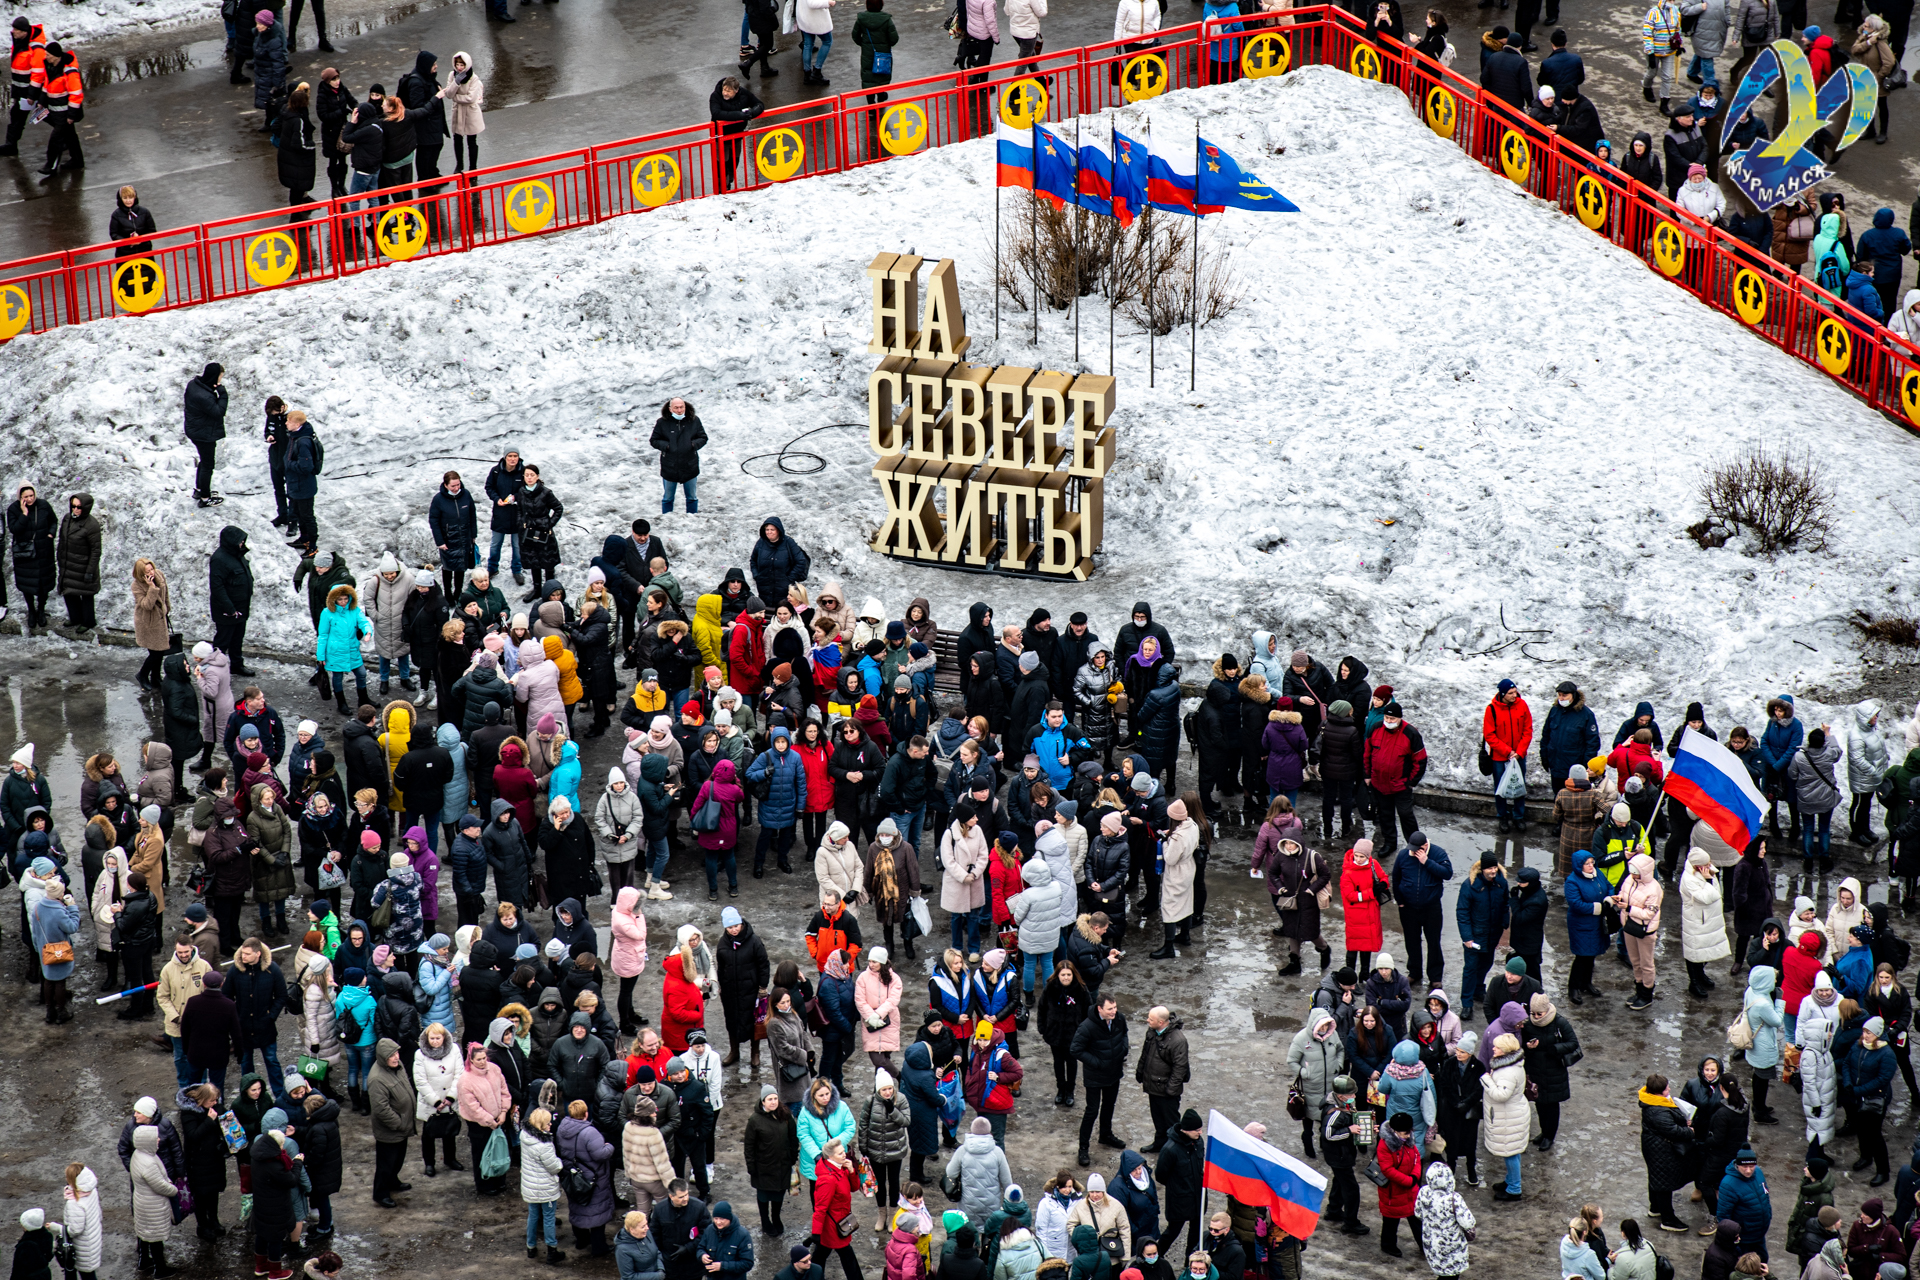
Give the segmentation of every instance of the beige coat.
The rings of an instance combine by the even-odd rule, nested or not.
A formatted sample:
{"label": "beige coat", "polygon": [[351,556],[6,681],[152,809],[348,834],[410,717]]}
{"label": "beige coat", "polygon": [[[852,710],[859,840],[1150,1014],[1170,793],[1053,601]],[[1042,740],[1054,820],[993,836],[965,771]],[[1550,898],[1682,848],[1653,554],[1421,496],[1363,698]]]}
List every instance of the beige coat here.
{"label": "beige coat", "polygon": [[814,860],[815,871],[818,883],[819,906],[825,907],[826,891],[830,889],[837,891],[843,900],[849,900],[864,890],[864,869],[858,847],[850,835],[837,846],[832,843],[833,828],[837,828],[846,836],[845,825],[835,822],[819,844]]}
{"label": "beige coat", "polygon": [[987,870],[989,850],[988,837],[977,821],[971,833],[962,834],[957,823],[951,825],[940,841],[940,857],[942,868],[941,908],[949,912],[965,912],[984,907],[987,901]]}
{"label": "beige coat", "polygon": [[165,1033],[172,1037],[180,1036],[180,1017],[188,999],[201,993],[203,976],[212,966],[197,952],[192,961],[183,967],[175,958],[170,958],[159,973],[156,999],[165,1019]]}
{"label": "beige coat", "polygon": [[1689,963],[1704,963],[1727,958],[1733,953],[1727,937],[1719,876],[1709,881],[1691,861],[1678,884],[1682,915],[1682,941],[1683,959]]}
{"label": "beige coat", "polygon": [[149,651],[164,652],[170,648],[170,592],[164,576],[155,565],[157,581],[151,587],[145,582],[144,569],[153,562],[143,559],[135,561],[132,589],[134,601],[134,632],[136,645]]}
{"label": "beige coat", "polygon": [[336,1070],[344,1066],[344,1049],[339,1033],[332,989],[323,978],[317,977],[301,981],[304,1042],[314,1055],[327,1061]]}
{"label": "beige coat", "polygon": [[[452,77],[446,86],[444,99],[450,133],[457,136],[473,136],[482,133],[485,127],[483,118],[484,84],[475,72],[462,84]],[[465,59],[469,67],[473,65],[470,56],[459,52],[455,57]]]}
{"label": "beige coat", "polygon": [[1526,1075],[1521,1052],[1504,1057],[1495,1056],[1493,1069],[1481,1079],[1484,1102],[1483,1138],[1488,1154],[1504,1159],[1507,1155],[1520,1155],[1529,1145],[1531,1110],[1525,1095]]}
{"label": "beige coat", "polygon": [[1097,1236],[1117,1227],[1121,1234],[1123,1248],[1121,1256],[1132,1257],[1132,1249],[1130,1223],[1123,1206],[1108,1192],[1103,1195],[1100,1205],[1095,1206],[1090,1197],[1083,1197],[1075,1201],[1067,1216],[1067,1229],[1069,1238],[1076,1227],[1084,1225],[1093,1227]]}
{"label": "beige coat", "polygon": [[629,1122],[622,1132],[622,1155],[624,1168],[629,1179],[637,1188],[647,1189],[656,1197],[665,1195],[666,1185],[676,1178],[662,1132],[655,1126]]}
{"label": "beige coat", "polygon": [[1199,831],[1196,823],[1189,817],[1175,827],[1164,843],[1164,870],[1162,876],[1161,907],[1160,915],[1164,924],[1180,924],[1193,914],[1195,902],[1194,883],[1197,867],[1195,855],[1199,839]]}

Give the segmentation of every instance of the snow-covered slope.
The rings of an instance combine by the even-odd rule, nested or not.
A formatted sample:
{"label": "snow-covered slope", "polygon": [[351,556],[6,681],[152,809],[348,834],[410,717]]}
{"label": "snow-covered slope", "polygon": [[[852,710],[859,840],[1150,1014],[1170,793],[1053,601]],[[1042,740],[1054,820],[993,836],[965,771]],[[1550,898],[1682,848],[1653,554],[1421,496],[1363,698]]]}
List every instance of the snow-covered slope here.
{"label": "snow-covered slope", "polygon": [[[1355,652],[1398,689],[1447,776],[1469,776],[1480,708],[1498,677],[1515,676],[1542,715],[1560,678],[1580,680],[1608,728],[1646,695],[1670,725],[1698,697],[1715,725],[1759,721],[1763,695],[1812,680],[1850,684],[1849,609],[1912,610],[1906,531],[1920,483],[1920,445],[1848,396],[1425,130],[1393,90],[1314,67],[1284,77],[1176,95],[1151,105],[1154,129],[1203,132],[1302,206],[1298,217],[1231,212],[1207,221],[1209,243],[1230,246],[1247,302],[1202,334],[1198,391],[1186,392],[1185,333],[1161,343],[1158,387],[1148,389],[1146,336],[1120,329],[1120,463],[1109,480],[1104,563],[1080,586],[974,577],[891,562],[864,549],[882,508],[862,430],[865,417],[869,291],[863,268],[882,249],[956,258],[979,361],[1068,368],[1072,335],[1062,315],[1043,316],[1037,349],[1019,312],[992,338],[992,157],[982,142],[745,196],[716,198],[531,243],[165,316],[116,320],[14,341],[0,350],[3,473],[54,494],[90,488],[112,530],[109,581],[121,582],[133,553],[155,553],[173,578],[177,617],[190,632],[204,616],[203,556],[229,521],[252,530],[261,589],[251,636],[291,648],[312,636],[273,530],[257,409],[270,392],[311,413],[329,446],[319,523],[359,572],[389,546],[417,565],[430,550],[424,514],[441,470],[455,465],[475,484],[509,442],[540,463],[569,510],[562,541],[574,588],[604,535],[659,509],[649,426],[665,398],[687,395],[708,426],[701,513],[663,519],[682,582],[704,590],[746,554],[760,518],[775,512],[815,556],[814,581],[842,576],[855,603],[876,594],[893,616],[922,593],[949,627],[980,597],[1005,621],[1083,608],[1109,637],[1134,599],[1149,598],[1193,666],[1269,627],[1329,662]],[[1765,562],[1687,539],[1701,464],[1757,439],[1807,446],[1828,463],[1842,514],[1830,551]],[[187,501],[193,453],[180,434],[181,386],[208,359],[224,362],[235,397],[218,485],[233,498],[207,513]],[[827,462],[818,475],[782,475],[765,454],[820,426],[803,444]],[[1086,367],[1104,373],[1103,315],[1083,316]],[[126,626],[131,604],[117,587],[102,599],[103,618]],[[1484,655],[1525,629],[1533,643]]]}

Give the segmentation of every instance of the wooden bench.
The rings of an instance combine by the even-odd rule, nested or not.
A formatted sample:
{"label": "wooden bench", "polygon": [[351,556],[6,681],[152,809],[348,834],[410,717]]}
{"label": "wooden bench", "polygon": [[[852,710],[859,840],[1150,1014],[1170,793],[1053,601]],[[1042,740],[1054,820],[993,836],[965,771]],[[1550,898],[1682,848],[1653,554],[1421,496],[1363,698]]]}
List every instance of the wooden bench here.
{"label": "wooden bench", "polygon": [[933,650],[936,657],[934,687],[936,694],[958,697],[961,690],[960,675],[957,656],[957,646],[958,632],[936,628]]}

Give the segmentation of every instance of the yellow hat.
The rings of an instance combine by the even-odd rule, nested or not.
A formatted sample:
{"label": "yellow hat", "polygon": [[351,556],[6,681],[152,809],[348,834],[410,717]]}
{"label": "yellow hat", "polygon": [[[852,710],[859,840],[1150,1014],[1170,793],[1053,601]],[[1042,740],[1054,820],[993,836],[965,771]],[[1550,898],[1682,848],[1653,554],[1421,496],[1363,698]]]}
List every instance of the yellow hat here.
{"label": "yellow hat", "polygon": [[1604,773],[1608,766],[1607,757],[1598,755],[1588,761],[1587,766],[1590,773]]}
{"label": "yellow hat", "polygon": [[989,1020],[983,1018],[978,1023],[974,1032],[974,1039],[990,1040],[994,1030],[994,1024]]}

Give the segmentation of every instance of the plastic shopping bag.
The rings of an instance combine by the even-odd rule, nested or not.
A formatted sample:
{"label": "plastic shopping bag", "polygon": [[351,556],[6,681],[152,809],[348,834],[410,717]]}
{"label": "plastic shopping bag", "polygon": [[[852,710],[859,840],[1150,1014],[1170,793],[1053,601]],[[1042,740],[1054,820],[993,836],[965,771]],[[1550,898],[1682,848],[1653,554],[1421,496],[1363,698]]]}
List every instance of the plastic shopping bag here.
{"label": "plastic shopping bag", "polygon": [[1501,799],[1514,800],[1524,799],[1526,795],[1526,785],[1524,773],[1517,759],[1509,759],[1503,767],[1503,772],[1495,794]]}

